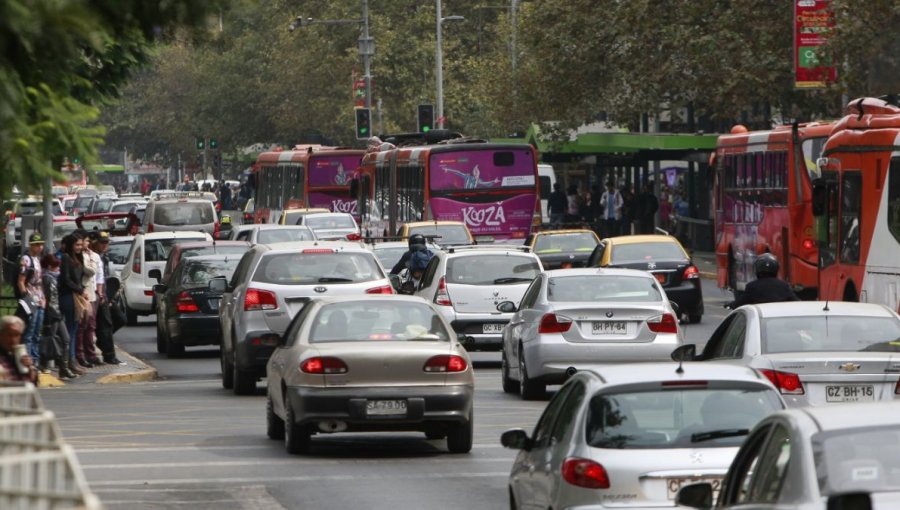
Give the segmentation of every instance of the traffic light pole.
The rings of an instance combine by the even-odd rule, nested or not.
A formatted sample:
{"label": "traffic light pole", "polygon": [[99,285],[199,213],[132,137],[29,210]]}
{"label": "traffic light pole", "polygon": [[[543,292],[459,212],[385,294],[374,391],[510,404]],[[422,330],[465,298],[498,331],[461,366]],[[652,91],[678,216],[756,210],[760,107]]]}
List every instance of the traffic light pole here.
{"label": "traffic light pole", "polygon": [[435,58],[436,92],[436,110],[437,116],[436,125],[437,129],[443,129],[443,89],[442,56],[442,19],[441,0],[436,0],[436,54]]}
{"label": "traffic light pole", "polygon": [[371,110],[371,100],[372,92],[370,68],[370,58],[374,51],[374,45],[369,33],[368,0],[362,0],[363,28],[363,32],[362,37],[359,42],[359,50],[363,61],[364,69],[364,76],[366,92],[365,99],[365,107]]}

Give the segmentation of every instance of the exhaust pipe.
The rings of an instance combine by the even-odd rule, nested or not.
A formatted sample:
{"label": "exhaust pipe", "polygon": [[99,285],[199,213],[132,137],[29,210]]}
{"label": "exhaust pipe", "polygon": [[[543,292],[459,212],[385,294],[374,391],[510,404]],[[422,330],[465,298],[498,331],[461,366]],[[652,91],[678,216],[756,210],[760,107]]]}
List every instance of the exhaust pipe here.
{"label": "exhaust pipe", "polygon": [[574,367],[571,366],[567,368],[565,372],[567,377],[571,377],[577,373],[577,369]]}
{"label": "exhaust pipe", "polygon": [[327,433],[335,433],[342,432],[346,431],[348,427],[346,422],[341,421],[337,420],[326,420],[318,422],[318,426],[321,431]]}

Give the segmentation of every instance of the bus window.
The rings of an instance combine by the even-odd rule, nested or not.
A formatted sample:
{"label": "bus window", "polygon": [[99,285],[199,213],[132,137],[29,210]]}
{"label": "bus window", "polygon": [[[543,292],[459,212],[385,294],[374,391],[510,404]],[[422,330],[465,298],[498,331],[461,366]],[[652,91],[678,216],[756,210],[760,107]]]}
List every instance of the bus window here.
{"label": "bus window", "polygon": [[841,245],[840,260],[844,263],[855,264],[859,263],[860,247],[860,207],[862,188],[862,177],[860,172],[848,172],[843,175],[841,194]]}
{"label": "bus window", "polygon": [[896,240],[900,241],[900,157],[894,157],[891,161],[888,178],[888,228]]}

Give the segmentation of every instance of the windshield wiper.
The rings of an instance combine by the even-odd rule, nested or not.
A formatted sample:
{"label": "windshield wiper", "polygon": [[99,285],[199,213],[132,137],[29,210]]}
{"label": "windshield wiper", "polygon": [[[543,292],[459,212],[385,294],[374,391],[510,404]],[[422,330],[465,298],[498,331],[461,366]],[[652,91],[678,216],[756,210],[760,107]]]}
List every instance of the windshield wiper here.
{"label": "windshield wiper", "polygon": [[318,279],[318,283],[342,283],[353,282],[353,280],[348,278],[336,277],[322,277]]}
{"label": "windshield wiper", "polygon": [[733,437],[744,436],[749,434],[749,429],[723,429],[719,430],[716,430],[691,434],[691,442],[694,443],[715,439]]}
{"label": "windshield wiper", "polygon": [[502,278],[498,278],[494,280],[494,284],[504,284],[522,282],[529,282],[533,281],[533,278],[511,277],[506,277]]}

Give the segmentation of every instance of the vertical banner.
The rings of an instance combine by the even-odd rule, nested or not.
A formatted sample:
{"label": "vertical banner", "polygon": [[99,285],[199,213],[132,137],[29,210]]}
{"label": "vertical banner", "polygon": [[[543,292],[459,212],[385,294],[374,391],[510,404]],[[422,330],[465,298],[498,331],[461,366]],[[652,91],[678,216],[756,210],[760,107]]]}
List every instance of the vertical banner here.
{"label": "vertical banner", "polygon": [[820,49],[825,43],[829,34],[834,27],[834,14],[831,4],[831,0],[794,0],[794,33],[793,46],[795,87],[804,89],[815,88],[825,88],[827,83],[836,81],[836,69],[830,58],[820,54]]}

